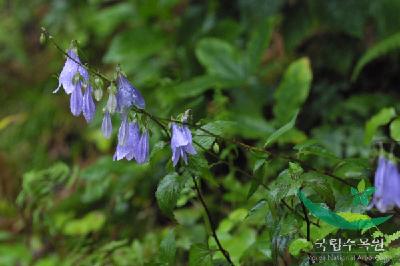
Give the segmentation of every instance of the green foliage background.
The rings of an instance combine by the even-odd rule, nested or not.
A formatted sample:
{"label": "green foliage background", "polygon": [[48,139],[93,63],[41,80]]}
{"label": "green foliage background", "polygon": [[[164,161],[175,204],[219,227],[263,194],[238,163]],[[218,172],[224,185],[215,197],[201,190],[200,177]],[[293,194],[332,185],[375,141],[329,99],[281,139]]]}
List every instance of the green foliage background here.
{"label": "green foliage background", "polygon": [[[306,226],[296,191],[301,187],[314,202],[324,202],[334,211],[380,215],[376,211],[353,205],[349,186],[331,176],[343,179],[354,187],[364,181],[364,187],[372,185],[376,152],[372,143],[378,139],[395,142],[400,139],[399,100],[400,74],[400,0],[394,0],[236,0],[232,1],[146,0],[126,1],[0,0],[0,265],[226,265],[211,235],[210,224],[199,201],[190,177],[173,174],[168,140],[157,127],[152,126],[150,163],[142,165],[124,161],[113,162],[117,123],[111,140],[104,140],[100,131],[103,101],[99,105],[95,120],[87,126],[82,117],[76,118],[70,114],[68,98],[64,93],[52,94],[58,83],[57,76],[65,59],[53,46],[39,44],[40,27],[45,27],[65,49],[73,39],[78,39],[81,59],[111,77],[118,63],[144,95],[148,111],[162,117],[171,117],[192,108],[194,119],[214,134],[268,150],[271,154],[246,150],[231,142],[208,136],[194,130],[194,139],[208,150],[197,149],[200,155],[190,158],[190,168],[195,171],[205,200],[217,225],[217,234],[236,265],[309,265],[306,252],[312,244],[306,240]],[[363,234],[385,236],[388,250],[375,263],[383,266],[384,255],[395,263],[400,255],[396,242],[399,217],[395,216],[378,230],[370,229]],[[360,237],[362,233],[339,230],[310,217],[318,226],[311,225],[311,242],[324,237]],[[318,265],[339,265],[326,262]],[[354,265],[354,261],[340,264]]]}

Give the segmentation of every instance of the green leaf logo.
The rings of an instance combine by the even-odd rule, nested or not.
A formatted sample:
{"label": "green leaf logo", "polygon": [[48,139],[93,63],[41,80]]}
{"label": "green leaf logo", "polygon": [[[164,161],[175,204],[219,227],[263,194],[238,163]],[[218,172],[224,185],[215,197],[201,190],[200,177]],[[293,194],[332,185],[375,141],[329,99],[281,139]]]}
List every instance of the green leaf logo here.
{"label": "green leaf logo", "polygon": [[359,189],[358,191],[355,187],[351,187],[351,193],[353,196],[353,202],[352,202],[354,206],[362,205],[367,207],[370,201],[369,198],[375,192],[375,188],[373,187],[369,187],[363,191]]}
{"label": "green leaf logo", "polygon": [[[392,217],[391,215],[382,217],[371,218],[366,215],[362,215],[355,213],[336,213],[332,211],[323,204],[319,203],[315,203],[308,199],[300,189],[298,191],[298,196],[303,203],[309,210],[314,216],[331,225],[342,229],[355,230],[368,229],[376,226],[385,222]],[[354,192],[359,193],[359,191],[355,189],[352,189],[352,193]],[[368,190],[368,191],[372,191],[368,187],[363,193]],[[361,195],[357,200],[359,199],[362,204]],[[372,192],[366,192],[367,194]]]}

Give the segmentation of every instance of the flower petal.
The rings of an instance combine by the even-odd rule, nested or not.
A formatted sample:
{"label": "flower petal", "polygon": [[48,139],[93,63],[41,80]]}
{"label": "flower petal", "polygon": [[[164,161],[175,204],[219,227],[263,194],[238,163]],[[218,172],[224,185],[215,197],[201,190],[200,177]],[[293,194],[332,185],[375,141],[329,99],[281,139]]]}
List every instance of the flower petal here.
{"label": "flower petal", "polygon": [[91,122],[94,117],[95,113],[95,106],[92,95],[92,87],[89,85],[86,90],[84,95],[83,102],[83,114],[87,122]]}
{"label": "flower petal", "polygon": [[82,111],[83,98],[80,84],[79,82],[78,84],[76,84],[75,88],[72,92],[70,100],[70,107],[71,113],[75,116],[79,116]]}
{"label": "flower petal", "polygon": [[144,109],[145,107],[145,102],[143,97],[139,91],[126,79],[126,77],[121,74],[119,74],[117,78],[117,87],[118,87],[116,96],[117,100],[117,111],[121,112],[125,109],[130,107],[134,104],[137,108]]}

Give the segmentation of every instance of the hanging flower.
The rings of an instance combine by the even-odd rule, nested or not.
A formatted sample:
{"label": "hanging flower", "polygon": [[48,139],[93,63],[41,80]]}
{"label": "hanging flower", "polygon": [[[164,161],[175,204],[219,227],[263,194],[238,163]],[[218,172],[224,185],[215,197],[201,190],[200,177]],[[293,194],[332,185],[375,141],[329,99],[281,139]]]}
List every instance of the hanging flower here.
{"label": "hanging flower", "polygon": [[372,201],[372,206],[374,206],[381,212],[385,212],[391,209],[396,206],[400,208],[400,174],[398,169],[396,163],[388,159],[381,155],[378,160],[378,165],[375,174],[375,178],[374,185],[376,189]]}
{"label": "hanging flower", "polygon": [[182,157],[185,163],[187,164],[187,154],[191,154],[192,155],[196,154],[196,151],[192,144],[192,137],[191,133],[189,129],[186,124],[179,125],[175,123],[172,123],[172,136],[171,140],[172,158],[173,164],[175,167],[178,162],[180,157]]}
{"label": "hanging flower", "polygon": [[81,62],[77,54],[71,49],[67,53],[67,58],[59,77],[59,85],[53,93],[57,93],[61,86],[62,86],[67,94],[72,94],[75,89],[78,82],[75,78],[81,76],[85,82],[89,82],[89,76],[88,72],[81,64]]}
{"label": "hanging flower", "polygon": [[115,154],[114,155],[114,160],[120,160],[124,158],[128,160],[132,160],[135,156],[135,149],[139,142],[139,128],[137,123],[132,123],[134,122],[128,123],[129,122],[123,120],[120,127],[118,137],[118,142]]}
{"label": "hanging flower", "polygon": [[89,123],[93,119],[95,114],[95,110],[96,110],[92,95],[92,89],[91,85],[88,85],[84,94],[83,99],[83,104],[82,109],[85,120]]}
{"label": "hanging flower", "polygon": [[127,109],[134,105],[138,108],[140,109],[144,109],[145,107],[145,102],[143,97],[139,91],[129,82],[123,74],[119,73],[118,72],[117,83],[117,91],[116,95],[117,103],[117,111],[119,112],[123,112]]}
{"label": "hanging flower", "polygon": [[135,160],[140,164],[144,163],[148,161],[149,153],[149,135],[147,131],[146,129],[146,131],[140,134],[139,142],[135,148]]}
{"label": "hanging flower", "polygon": [[82,110],[83,99],[81,87],[80,82],[79,82],[75,84],[75,85],[70,98],[70,108],[71,112],[74,116],[78,116],[81,114]]}

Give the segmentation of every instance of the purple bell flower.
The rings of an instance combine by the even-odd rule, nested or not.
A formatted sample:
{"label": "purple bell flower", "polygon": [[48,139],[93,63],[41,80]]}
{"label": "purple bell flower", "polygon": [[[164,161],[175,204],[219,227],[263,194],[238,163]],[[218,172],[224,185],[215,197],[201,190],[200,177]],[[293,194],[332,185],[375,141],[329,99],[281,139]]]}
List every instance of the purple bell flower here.
{"label": "purple bell flower", "polygon": [[83,80],[87,82],[89,81],[89,76],[88,71],[84,67],[80,65],[80,60],[78,56],[74,51],[70,49],[70,50],[67,52],[68,56],[59,77],[59,84],[55,91],[52,93],[57,93],[61,86],[62,86],[67,94],[72,94],[75,89],[74,78],[78,72],[81,77],[82,75]]}
{"label": "purple bell flower", "polygon": [[192,143],[192,136],[190,131],[187,125],[177,125],[176,123],[172,123],[172,136],[171,140],[172,158],[173,164],[175,167],[178,162],[180,157],[182,157],[182,158],[187,165],[187,154],[191,154],[192,155],[196,154],[196,151]]}
{"label": "purple bell flower", "polygon": [[142,164],[148,161],[149,153],[149,135],[147,131],[146,131],[141,134],[140,135],[139,141],[136,146],[135,149],[135,160],[138,162],[136,163]]}
{"label": "purple bell flower", "polygon": [[128,118],[126,113],[123,113],[122,116],[122,121],[119,129],[118,136],[118,144],[122,146],[124,146],[127,140],[129,133],[129,131]]}
{"label": "purple bell flower", "polygon": [[83,99],[81,87],[81,85],[79,81],[76,85],[75,83],[75,85],[70,98],[70,107],[71,113],[75,116],[79,116],[82,111]]}
{"label": "purple bell flower", "polygon": [[[137,145],[139,141],[139,128],[137,124],[138,123],[129,123],[125,122],[128,124],[124,125],[121,125],[120,130],[118,137],[118,143],[115,154],[114,155],[114,160],[120,160],[124,158],[128,160],[132,160],[135,156],[135,148]],[[121,142],[123,141],[122,136],[123,138],[121,130],[127,130],[126,135],[127,133],[125,142]]]}
{"label": "purple bell flower", "polygon": [[89,85],[88,85],[84,94],[83,99],[83,104],[82,108],[83,114],[85,118],[88,123],[93,119],[95,114],[95,110],[96,110],[92,95],[92,87]]}
{"label": "purple bell flower", "polygon": [[382,156],[380,156],[378,160],[378,164],[375,175],[375,180],[374,185],[376,190],[373,196],[372,203],[371,207],[374,206],[381,212],[385,212],[391,209],[395,206],[400,207],[400,175],[399,171],[395,162],[389,160]]}
{"label": "purple bell flower", "polygon": [[103,134],[104,137],[108,139],[110,138],[112,131],[112,125],[110,113],[106,110],[103,118],[101,130]]}
{"label": "purple bell flower", "polygon": [[123,74],[119,73],[117,79],[117,91],[116,95],[117,101],[117,110],[118,112],[122,112],[127,109],[134,105],[138,108],[140,109],[144,109],[145,107],[145,102],[143,97],[139,91],[129,82]]}

